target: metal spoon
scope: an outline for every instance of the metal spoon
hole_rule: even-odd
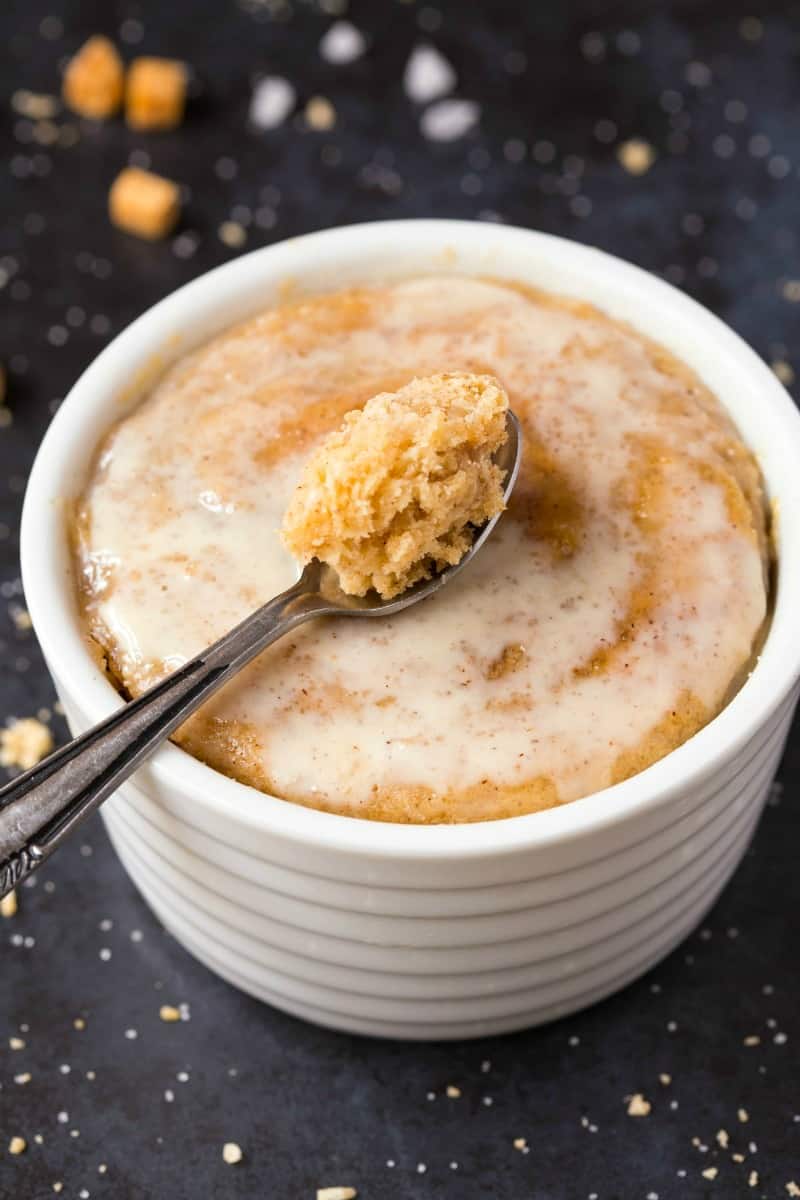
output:
[[[343,593],[334,570],[314,559],[307,565],[296,584],[264,605],[208,649],[106,719],[0,789],[0,898],[47,859],[76,827],[108,797],[170,734],[201,706],[203,702],[271,643],[311,618],[322,616],[382,617],[395,614],[438,592],[473,559],[496,526],[500,513],[479,528],[472,545],[459,562],[386,602],[374,592],[360,599]],[[521,453],[521,431],[518,419],[509,411],[507,415],[507,440],[494,459],[505,472],[504,496],[507,503],[517,477]]]

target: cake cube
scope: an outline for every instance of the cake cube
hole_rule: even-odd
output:
[[[155,240],[167,236],[176,225],[180,211],[180,197],[178,184],[160,176],[136,167],[127,167],[116,178],[109,192],[109,211],[112,222],[124,231],[149,240]]]
[[[124,90],[124,65],[113,43],[105,36],[97,35],[90,38],[68,64],[63,79],[63,95],[65,103],[78,114],[89,118],[104,119],[113,116],[121,106]]]
[[[129,69],[126,90],[126,121],[131,128],[143,130],[152,129],[172,129],[182,122],[186,95],[187,79],[185,65],[179,61],[156,57],[141,57],[134,60]]]

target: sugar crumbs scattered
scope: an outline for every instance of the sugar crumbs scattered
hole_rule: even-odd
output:
[[[250,103],[249,114],[250,121],[257,130],[268,130],[280,126],[296,106],[296,92],[294,86],[286,79],[280,76],[268,76],[255,83]]]
[[[337,117],[336,110],[330,100],[322,96],[313,96],[308,102],[304,110],[304,114],[307,125],[315,131],[328,131],[335,126]]]
[[[468,133],[478,121],[480,117],[480,106],[474,101],[453,98],[441,100],[431,105],[423,114],[420,120],[420,127],[423,134],[428,140],[440,142],[454,141]]]
[[[407,95],[414,103],[426,104],[445,95],[453,89],[456,83],[456,74],[450,63],[432,45],[418,45],[413,49],[406,65],[403,77],[404,88]]]
[[[627,1114],[632,1117],[645,1117],[649,1115],[651,1111],[651,1105],[641,1093],[636,1093],[630,1097],[627,1106]]]
[[[345,65],[357,60],[364,54],[366,47],[366,40],[362,32],[348,21],[338,20],[327,31],[320,42],[319,49],[322,58],[333,65]]]
[[[239,223],[234,221],[229,220],[221,223],[218,229],[218,237],[223,243],[231,248],[239,248],[245,243],[247,236],[245,228]]]
[[[653,165],[657,157],[655,149],[649,142],[639,138],[634,138],[621,143],[617,150],[617,158],[623,168],[631,175],[638,176],[645,174]]]
[[[0,766],[18,767],[24,770],[30,769],[49,753],[53,745],[53,737],[51,731],[41,722],[35,718],[24,718],[11,721],[9,725],[0,732]]]

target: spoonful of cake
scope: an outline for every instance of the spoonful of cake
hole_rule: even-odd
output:
[[[521,428],[498,381],[487,375],[452,373],[416,379],[396,392],[374,395],[361,410],[348,413],[340,429],[327,437],[308,460],[284,518],[281,539],[303,566],[298,582],[249,616],[204,652],[0,790],[0,898],[34,869],[213,693],[270,644],[305,622],[320,616],[378,617],[394,614],[434,594],[464,569],[488,538],[506,506],[518,474],[521,452]]]

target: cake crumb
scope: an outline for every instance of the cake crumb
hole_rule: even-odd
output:
[[[219,238],[223,243],[231,248],[235,249],[243,246],[247,238],[247,232],[245,228],[241,223],[231,220],[226,220],[219,225],[218,232]]]
[[[181,124],[184,112],[187,86],[187,72],[183,63],[166,58],[143,56],[134,60],[129,69],[125,93],[125,115],[128,126],[136,130],[164,130],[174,128]]]
[[[7,919],[14,917],[18,910],[17,890],[13,889],[0,899],[0,917]]]
[[[32,627],[32,620],[27,609],[16,605],[10,607],[10,613],[16,629],[20,632],[28,632]]]
[[[454,1085],[448,1085],[446,1088],[446,1094],[448,1098],[460,1098],[462,1094],[460,1088]]]
[[[504,509],[502,472],[491,457],[506,439],[507,395],[493,377],[454,372],[416,379],[394,393],[381,393],[368,400],[362,411],[348,412],[340,429],[325,439],[309,460],[285,514],[281,536],[287,548],[304,564],[316,557],[336,569],[343,591],[362,597],[372,588],[387,600],[447,566],[457,564],[472,544],[471,527],[479,526]]]
[[[174,229],[180,214],[180,195],[178,185],[172,181],[138,167],[126,167],[116,178],[110,190],[108,199],[109,213],[112,223],[124,231],[147,240],[157,240],[167,236]]]
[[[73,1026],[75,1030],[79,1031],[83,1031],[86,1027],[86,1022],[82,1017],[78,1017],[73,1020]]]
[[[317,1189],[316,1200],[354,1200],[357,1196],[357,1192],[355,1188],[347,1186],[335,1186]]]
[[[181,1019],[181,1014],[178,1008],[168,1004],[160,1006],[159,1012],[159,1016],[162,1021],[167,1023],[176,1022]]]
[[[751,1170],[748,1177],[748,1185],[752,1188],[758,1186],[759,1180],[759,1176],[757,1171]]]
[[[617,154],[618,161],[628,173],[636,176],[645,174],[652,166],[656,158],[656,153],[652,145],[643,139],[634,138],[624,142],[618,147]]]
[[[333,105],[327,98],[320,96],[314,96],[308,102],[305,108],[305,119],[309,127],[316,131],[328,131],[336,125],[336,111]]]
[[[786,386],[790,386],[795,381],[795,371],[789,362],[780,359],[772,362],[771,366],[773,371],[779,380]]]
[[[16,1036],[11,1036],[9,1039],[9,1048],[13,1051],[18,1051],[24,1049],[26,1045],[25,1040]]]
[[[630,1097],[627,1107],[627,1114],[632,1117],[645,1117],[649,1115],[651,1111],[651,1104],[641,1093],[637,1093]]]
[[[63,1189],[63,1181],[55,1181],[52,1185],[52,1189],[56,1194],[60,1193]]]
[[[726,1130],[720,1128],[716,1135],[716,1141],[722,1149],[727,1149],[729,1145],[729,1136]]]
[[[754,1047],[760,1045],[760,1037],[757,1035],[748,1035],[743,1040],[743,1044],[747,1047]]]
[[[792,1197],[800,1197],[800,1187],[794,1180],[786,1182],[785,1189],[788,1195]]]
[[[27,1149],[27,1141],[22,1136],[14,1136],[10,1139],[8,1149],[10,1154],[15,1155],[20,1155]]]
[[[98,35],[90,38],[68,64],[63,78],[63,95],[65,103],[79,115],[96,119],[105,119],[114,115],[122,103],[124,88],[124,65],[113,43],[106,37]]]
[[[513,1148],[519,1151],[523,1151],[527,1149],[527,1142],[526,1138],[522,1137],[518,1137],[513,1140]]]
[[[243,1152],[240,1146],[234,1142],[226,1142],[223,1147],[222,1152],[222,1156],[225,1163],[229,1165],[235,1165],[241,1162],[243,1158]]]
[[[738,1152],[734,1152],[731,1156],[732,1161],[739,1163],[743,1163],[745,1160],[745,1156]]]
[[[7,727],[0,732],[0,766],[18,767],[24,770],[30,769],[49,753],[53,746],[52,732],[41,722],[35,718],[22,718],[11,722]]]
[[[737,1111],[737,1116],[740,1123],[747,1123],[749,1120],[749,1114],[747,1110],[740,1107]]]
[[[47,94],[35,93],[27,89],[18,89],[12,94],[11,105],[14,111],[31,120],[38,121],[51,119],[57,115],[60,107],[57,97]]]
[[[702,1170],[701,1174],[706,1180],[713,1181],[718,1176],[718,1168],[712,1166]]]
[[[668,1086],[672,1083],[672,1078],[670,1074],[664,1073],[659,1074],[659,1080],[662,1086]]]

